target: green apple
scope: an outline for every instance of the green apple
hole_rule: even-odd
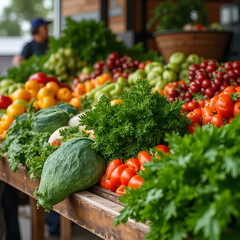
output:
[[[159,76],[153,79],[148,81],[149,85],[151,88],[155,87],[157,83],[161,83],[163,81],[162,76],[159,75]]]
[[[160,68],[162,72],[163,70],[163,64],[160,62],[150,62],[152,63],[148,63],[145,67],[145,69],[144,69],[147,74],[154,68],[157,67],[159,67],[159,70]]]
[[[166,86],[168,82],[164,81],[163,79],[162,81],[158,81],[155,86],[153,90],[162,89],[163,90],[165,86]]]
[[[189,80],[188,81],[189,71],[187,69],[183,69],[179,74],[179,80],[182,81],[188,82]]]
[[[123,87],[128,86],[128,80],[125,78],[121,76],[117,78],[117,83],[118,83],[123,86]]]
[[[168,63],[167,66],[168,68],[176,73],[178,73],[180,70],[180,65],[178,64],[172,63]]]
[[[144,70],[140,69],[139,69],[134,72],[134,73],[137,78],[141,79],[145,79],[147,74],[146,73]]]
[[[181,66],[182,71],[183,69],[187,69],[188,71],[188,69],[191,64],[188,62],[186,61],[182,63]]]
[[[199,56],[196,54],[191,54],[187,57],[186,61],[190,63],[191,64],[199,64],[200,62]]]
[[[169,63],[180,64],[185,61],[185,57],[184,53],[180,52],[176,52],[172,54],[169,59]]]
[[[162,77],[163,75],[163,80],[167,82],[173,82],[177,80],[177,74],[171,70],[166,70],[164,71]]]
[[[85,74],[85,75],[89,74],[93,72],[93,67],[89,66],[85,66],[84,68],[83,66],[81,73]]]
[[[163,78],[162,77],[162,72],[156,71],[153,71],[149,72],[147,76],[147,80],[150,81],[159,77]]]

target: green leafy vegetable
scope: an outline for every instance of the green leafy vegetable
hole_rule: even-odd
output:
[[[122,41],[118,41],[116,35],[106,26],[104,22],[98,22],[94,20],[84,20],[77,22],[72,19],[68,17],[66,20],[66,27],[62,38],[58,39],[51,38],[49,44],[51,52],[57,52],[59,48],[72,48],[77,56],[82,60],[86,61],[91,64],[97,61],[106,59],[107,55],[112,52],[115,51],[121,55],[128,54],[134,58],[142,61],[151,59],[154,60],[159,59],[159,55],[157,52],[151,51],[145,54],[144,49],[142,43],[138,44],[132,48],[127,47],[127,45]]]
[[[74,127],[65,128],[60,130],[60,136],[62,136],[61,142],[65,142],[71,139],[76,138],[85,137],[89,137],[89,134],[83,131],[81,131],[79,130],[79,126],[72,126]]]
[[[43,65],[47,59],[48,57],[47,55],[42,57],[34,56],[33,56],[27,60],[23,61],[20,65],[19,67],[13,67],[8,69],[7,74],[4,78],[14,79],[15,82],[24,83],[28,80],[29,76],[37,72],[43,72],[48,73],[47,71],[43,69]]]
[[[56,148],[51,146],[48,142],[51,133],[45,132],[37,132],[32,130],[33,113],[29,111],[26,114],[19,117],[7,132],[7,138],[2,142],[2,146],[0,150],[1,157],[5,152],[7,158],[10,163],[10,167],[12,171],[16,171],[20,162],[24,166],[25,166],[31,178],[40,177],[44,163],[46,159]]]
[[[129,217],[142,222],[150,221],[150,231],[146,235],[146,239],[151,240],[184,239],[188,238],[196,240],[235,240],[239,239],[240,215],[240,156],[240,117],[229,124],[219,129],[215,127],[205,126],[196,130],[194,135],[185,135],[181,137],[176,134],[167,135],[166,140],[169,144],[172,154],[161,154],[161,160],[155,158],[150,162],[145,165],[145,172],[140,173],[144,180],[144,184],[138,190],[128,189],[127,193],[119,199],[124,203],[125,207],[120,216],[115,219],[115,224],[122,222],[126,222]]]
[[[148,149],[158,144],[165,143],[164,138],[166,133],[175,131],[182,136],[186,131],[186,126],[189,122],[185,115],[181,116],[180,117],[182,102],[175,102],[172,104],[164,97],[159,95],[158,93],[153,94],[146,80],[139,80],[136,86],[130,91],[125,91],[122,95],[123,103],[117,105],[111,106],[110,101],[107,97],[103,96],[93,110],[86,112],[80,119],[81,125],[85,125],[87,130],[94,130],[95,142],[93,146],[96,150],[101,152],[105,159],[111,160],[117,158],[126,159],[136,155],[141,150]]]

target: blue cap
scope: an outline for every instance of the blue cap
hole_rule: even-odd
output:
[[[32,30],[37,28],[41,25],[45,24],[49,24],[53,21],[47,21],[42,18],[36,18],[32,20],[31,24],[31,28]]]

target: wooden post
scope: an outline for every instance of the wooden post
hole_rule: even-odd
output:
[[[60,240],[71,240],[71,230],[72,232],[71,222],[70,220],[61,215],[60,222]]]
[[[31,198],[30,197],[30,202],[32,214],[31,222],[32,226],[32,240],[44,240],[45,218],[45,212],[43,208],[41,206],[38,210],[36,206],[37,201],[35,199]]]

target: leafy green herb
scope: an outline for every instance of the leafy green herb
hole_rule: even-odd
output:
[[[2,146],[0,150],[1,157],[4,153],[8,153],[6,156],[10,164],[11,171],[16,171],[20,162],[24,166],[25,166],[31,178],[40,177],[44,163],[46,159],[56,148],[51,146],[48,142],[51,133],[46,132],[42,133],[33,131],[32,127],[31,127],[33,119],[33,114],[31,111],[29,111],[15,120],[15,122],[7,132],[7,138],[2,142]]]
[[[158,93],[153,94],[146,80],[138,80],[136,87],[131,88],[131,91],[125,91],[122,95],[123,103],[118,105],[110,106],[110,100],[106,96],[102,96],[94,109],[87,112],[81,117],[80,121],[81,125],[85,125],[87,130],[94,130],[95,142],[92,146],[98,151],[100,151],[103,156],[110,161],[115,158],[127,159],[128,158],[136,155],[141,150],[147,150],[157,144],[165,143],[164,138],[166,133],[174,131],[181,135],[183,135],[186,131],[186,126],[189,122],[185,115],[181,116],[181,110],[182,102],[175,102],[172,104],[164,97],[159,95]]]
[[[118,41],[116,35],[106,26],[104,22],[98,22],[94,20],[84,20],[77,22],[72,19],[68,17],[66,20],[66,27],[63,33],[63,37],[57,39],[51,38],[49,44],[51,52],[57,52],[60,47],[66,48],[70,48],[74,49],[76,55],[82,60],[87,61],[90,65],[97,61],[106,59],[107,55],[115,50],[120,55],[128,54],[132,57],[137,59],[141,61],[152,59],[153,60],[159,59],[159,55],[157,52],[151,51],[145,54],[144,49],[142,43],[138,44],[132,48],[127,47],[127,45],[122,41]]]
[[[146,235],[146,239],[151,240],[183,239],[206,240],[235,240],[239,239],[239,233],[240,221],[239,217],[240,211],[240,207],[239,203],[240,199],[240,131],[240,118],[238,117],[229,124],[219,129],[215,127],[206,126],[196,129],[194,135],[185,135],[181,137],[176,134],[167,135],[166,140],[169,144],[172,154],[161,154],[161,160],[155,158],[150,162],[145,165],[145,172],[140,173],[145,182],[138,190],[128,189],[127,193],[119,199],[124,203],[125,207],[120,216],[115,219],[115,224],[122,222],[126,222],[129,217],[142,222],[150,221],[150,231]]]
[[[83,131],[79,130],[79,126],[75,126],[73,127],[65,128],[60,130],[60,136],[62,136],[61,142],[65,142],[69,140],[74,138],[85,137],[89,137],[89,134]]]
[[[49,73],[45,70],[43,69],[43,65],[47,59],[48,58],[47,55],[42,57],[34,56],[33,56],[27,60],[23,61],[20,65],[19,67],[13,67],[8,69],[7,74],[4,78],[14,79],[15,82],[24,83],[28,80],[29,76],[37,72],[42,72]]]

